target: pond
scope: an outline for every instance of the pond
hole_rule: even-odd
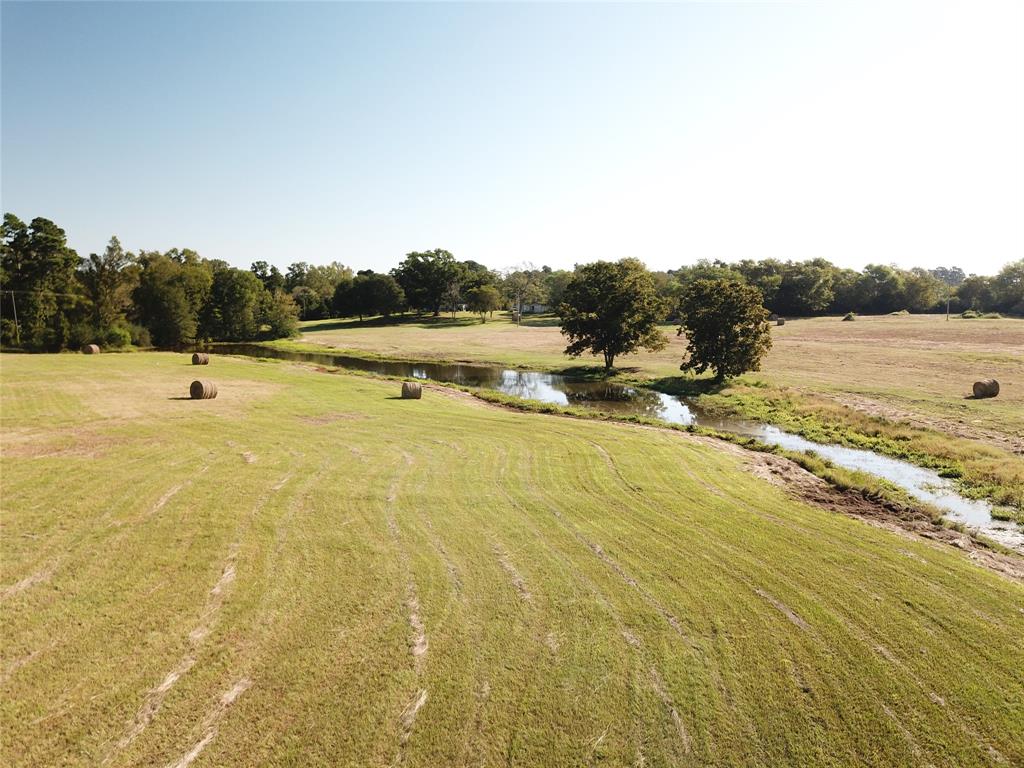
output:
[[[953,481],[940,476],[937,472],[867,450],[814,442],[767,424],[711,415],[681,398],[643,388],[614,383],[577,379],[558,374],[472,364],[377,360],[323,352],[298,352],[279,350],[254,344],[218,344],[210,349],[219,353],[305,362],[401,377],[407,377],[488,389],[529,400],[565,406],[588,408],[619,415],[635,415],[658,419],[674,424],[695,425],[755,438],[765,443],[796,451],[810,451],[840,467],[860,471],[886,480],[901,488],[913,497],[936,507],[952,520],[958,521],[1009,547],[1024,552],[1024,529],[1014,523],[992,519],[992,507],[988,502],[966,498],[958,492]]]

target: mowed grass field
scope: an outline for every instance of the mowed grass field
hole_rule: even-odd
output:
[[[457,394],[427,390],[422,401],[397,400],[398,382],[320,373],[297,365],[215,357],[209,368],[192,368],[186,355],[142,353],[118,355],[1,356],[2,454],[0,764],[14,766],[488,765],[945,766],[1020,765],[1024,754],[1024,586],[980,567],[958,551],[803,504],[750,471],[754,454],[682,433],[500,410]],[[221,394],[213,401],[182,400],[196,375],[216,380]]]
[[[829,396],[850,407],[891,420],[902,420],[1024,451],[1024,320],[1011,318],[966,320],[956,317],[947,322],[942,315],[860,317],[854,322],[843,322],[837,317],[792,320],[772,328],[773,347],[760,372],[747,377],[809,393]],[[396,357],[482,361],[547,369],[600,364],[600,359],[586,356],[575,360],[562,354],[566,343],[554,318],[529,318],[519,328],[502,314],[484,325],[467,313],[453,322],[445,317],[391,325],[331,320],[304,324],[301,342]],[[680,376],[679,365],[685,352],[685,340],[676,335],[676,326],[664,326],[671,344],[659,353],[644,352],[620,358],[616,365],[638,376],[655,379]],[[966,399],[974,380],[994,377],[1002,384],[999,398],[983,401]]]

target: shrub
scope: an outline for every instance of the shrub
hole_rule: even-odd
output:
[[[98,342],[98,336],[92,324],[87,322],[80,322],[71,326],[68,333],[67,342],[68,348],[75,350],[79,349],[87,344]]]
[[[131,324],[129,327],[131,342],[135,346],[144,348],[152,346],[152,340],[149,330],[144,326],[137,324]]]
[[[961,318],[966,319],[973,319],[981,317],[980,313],[972,309],[970,310],[966,310],[961,313]]]
[[[131,335],[129,329],[123,326],[115,326],[106,330],[100,337],[101,346],[111,348],[123,348],[131,345]]]

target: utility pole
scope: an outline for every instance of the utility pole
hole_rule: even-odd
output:
[[[11,290],[10,293],[11,298],[16,331],[16,342],[19,348],[20,346],[20,329],[17,315],[15,295],[13,290]]]

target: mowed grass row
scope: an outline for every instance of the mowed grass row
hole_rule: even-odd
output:
[[[465,398],[427,391],[422,401],[399,401],[397,383],[321,373],[286,364],[216,358],[210,368],[193,369],[184,355],[148,353],[127,355],[2,357],[1,762],[10,765],[590,765],[898,765],[994,765],[1024,761],[1024,588],[972,564],[957,551],[914,540],[799,503],[747,471],[744,455],[676,433],[499,410]],[[197,370],[220,385],[216,401],[180,401]]]

